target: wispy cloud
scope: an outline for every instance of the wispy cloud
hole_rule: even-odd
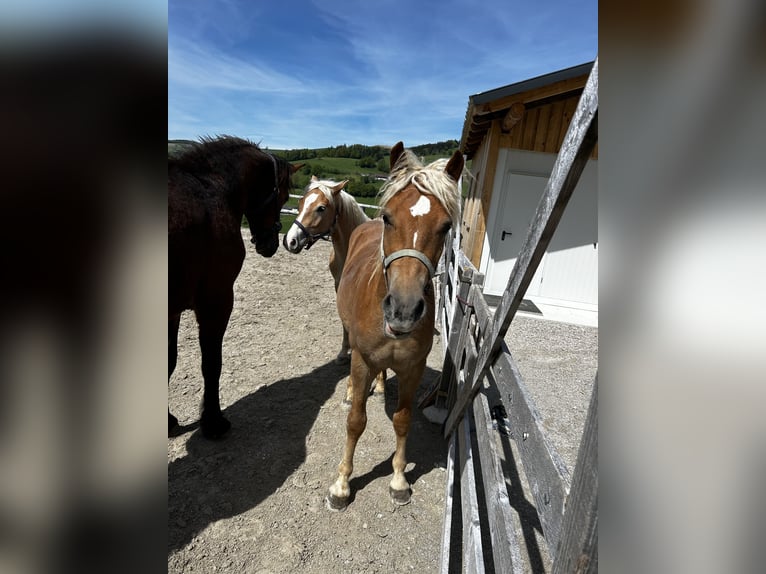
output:
[[[280,73],[255,59],[247,60],[227,54],[208,44],[203,44],[181,39],[169,39],[168,50],[168,82],[179,84],[195,90],[220,89],[240,91],[294,93],[305,91],[305,87],[300,80]]]

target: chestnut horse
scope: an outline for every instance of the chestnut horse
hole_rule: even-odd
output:
[[[349,478],[353,470],[353,458],[356,445],[366,426],[366,404],[370,386],[377,373],[389,368],[396,373],[398,380],[398,404],[393,417],[396,444],[389,493],[396,504],[407,504],[410,500],[411,490],[404,474],[406,442],[415,392],[420,383],[433,342],[435,309],[432,279],[449,229],[458,223],[460,196],[457,183],[465,164],[462,156],[457,150],[449,160],[440,159],[424,167],[400,141],[391,150],[391,175],[381,190],[381,217],[361,225],[352,234],[347,257],[337,294],[337,306],[342,323],[348,331],[351,348],[351,365],[352,405],[348,415],[346,440],[337,480],[331,486],[326,500],[330,509],[341,510],[347,506],[350,495]]]
[[[284,160],[262,151],[257,145],[239,138],[222,137],[216,139],[204,138],[181,156],[168,160],[168,276],[169,286],[168,379],[173,374],[177,359],[177,341],[181,313],[185,310],[194,310],[198,322],[204,384],[204,395],[200,425],[203,435],[208,438],[220,438],[231,426],[221,413],[219,399],[219,381],[222,363],[222,341],[233,306],[233,285],[246,255],[241,233],[243,214],[247,218],[256,252],[265,257],[271,257],[279,247],[280,211],[288,197],[294,167]],[[169,433],[179,422],[168,411],[168,427]]]
[[[356,227],[370,220],[352,196],[343,190],[348,181],[337,182],[330,180],[321,180],[313,175],[298,204],[298,215],[283,239],[283,246],[292,253],[300,253],[303,249],[308,250],[319,239],[331,239],[333,247],[329,262],[329,268],[334,280],[336,294],[345,263],[351,234]],[[336,361],[342,365],[350,361],[350,350],[347,331],[344,326],[342,345]],[[384,395],[385,371],[377,376],[374,394]],[[351,386],[349,381],[345,403],[351,404]]]

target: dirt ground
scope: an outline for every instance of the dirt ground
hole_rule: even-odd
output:
[[[394,439],[391,421],[397,393],[395,377],[390,372],[384,397],[371,397],[368,403],[368,425],[355,453],[351,504],[340,514],[325,509],[324,496],[334,480],[345,435],[346,410],[341,406],[348,368],[334,363],[342,339],[332,280],[326,265],[332,245],[321,241],[309,251],[294,256],[282,248],[269,260],[257,255],[250,244],[242,271],[235,285],[235,306],[224,341],[220,404],[233,427],[226,439],[213,443],[202,438],[197,426],[202,389],[199,351],[193,314],[184,314],[180,327],[178,364],[168,389],[169,408],[182,424],[181,435],[168,439],[168,572],[326,573],[331,572],[435,572],[438,564],[445,492],[446,445],[438,426],[427,421],[415,408],[407,451],[407,477],[414,491],[410,505],[394,506],[388,495]],[[576,391],[578,404],[567,405],[566,429],[559,438],[565,443],[580,432],[592,381],[589,363]],[[420,394],[437,376],[442,364],[441,340],[437,334]],[[564,445],[562,455],[571,468],[578,444]],[[589,349],[597,344],[596,330],[586,332]],[[556,416],[551,421],[556,442]]]

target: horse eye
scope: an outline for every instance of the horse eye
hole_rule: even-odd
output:
[[[384,223],[384,225],[389,226],[391,226],[391,223],[389,218],[387,214],[383,214],[382,217],[382,219]]]
[[[317,212],[324,212],[326,210],[326,206],[322,205],[321,205],[317,207]]]

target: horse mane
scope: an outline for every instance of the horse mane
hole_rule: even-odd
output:
[[[293,173],[289,161],[262,150],[257,143],[236,136],[222,135],[217,137],[207,136],[201,136],[199,142],[194,142],[191,148],[175,158],[169,158],[169,168],[171,166],[197,176],[202,177],[214,175],[223,176],[227,179],[238,177],[237,168],[243,151],[259,158],[269,160],[269,156],[276,161],[280,182],[284,182]]]
[[[169,159],[169,163],[183,170],[200,175],[204,175],[217,171],[226,171],[238,157],[240,151],[244,148],[251,148],[263,153],[257,144],[241,138],[225,135],[216,137],[205,136],[201,137],[199,142],[195,142],[190,148],[177,157]]]
[[[424,166],[410,149],[405,149],[391,171],[388,179],[381,188],[379,194],[379,204],[382,208],[398,193],[410,185],[414,185],[421,193],[432,195],[441,203],[451,218],[454,226],[458,223],[460,212],[460,194],[457,183],[444,171],[449,160],[442,158]]]
[[[336,207],[337,212],[343,212],[349,223],[353,224],[354,227],[370,219],[367,216],[354,198],[354,197],[343,190],[334,197],[330,189],[339,183],[331,180],[320,180],[309,183],[308,190],[317,189],[322,192],[331,204]],[[336,200],[339,205],[336,206]]]

